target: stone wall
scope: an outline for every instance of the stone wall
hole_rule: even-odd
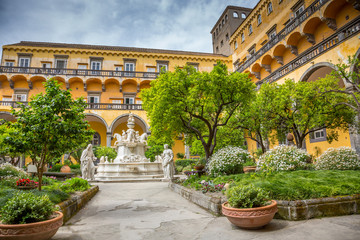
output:
[[[99,191],[99,187],[98,186],[94,186],[84,192],[76,193],[75,194],[71,196],[71,198],[65,201],[58,204],[57,206],[59,206],[61,212],[63,213],[64,217],[63,221],[65,223],[81,209],[83,208],[88,201],[90,201],[93,196]]]
[[[290,201],[276,200],[278,205],[278,211],[274,217],[278,219],[293,220],[304,220],[313,218],[348,215],[355,214],[360,214],[360,194],[354,194],[356,195],[323,198],[304,200]],[[202,193],[202,192],[193,190],[174,183],[169,183],[169,188],[183,197],[212,213],[218,215],[222,215],[221,208],[222,210],[221,204],[226,201],[226,197],[213,197]]]

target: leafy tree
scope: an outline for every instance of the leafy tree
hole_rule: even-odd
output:
[[[74,158],[73,159],[78,163],[76,164],[81,164],[81,156],[84,149],[85,148],[79,148],[77,149],[76,149],[71,152],[70,151],[70,156]]]
[[[159,145],[154,145],[150,146],[150,147],[145,153],[146,158],[150,159],[151,162],[154,162],[155,160],[155,156],[160,155],[163,153],[164,149],[164,145],[161,145],[157,144]]]
[[[16,134],[16,128],[15,130],[13,126],[12,128],[11,122],[3,122],[5,123],[0,123],[0,158],[5,159],[5,155],[6,156],[10,157],[10,164],[14,165],[15,166],[19,164],[21,152],[19,150],[23,148],[23,144],[21,140],[19,139],[14,139],[12,144],[9,143],[9,138],[12,136]]]
[[[320,90],[329,87],[329,82],[322,81],[308,82],[295,82],[291,80],[286,80],[284,84],[279,85],[275,83],[262,85],[263,93],[267,96],[271,96],[265,106],[266,112],[270,113],[276,125],[282,127],[281,132],[292,132],[295,138],[296,144],[298,148],[302,148],[305,137],[309,134],[318,130],[325,128],[327,129],[327,140],[330,142],[337,139],[338,135],[337,129],[348,130],[349,124],[353,124],[354,117],[354,113],[345,106],[339,103],[343,100],[335,95],[329,96],[323,94]],[[279,128],[274,129],[279,131]]]
[[[10,143],[15,144],[17,140],[22,141],[23,145],[19,150],[26,155],[30,156],[38,171],[39,183],[39,190],[41,190],[42,177],[44,166],[54,158],[58,158],[65,153],[73,150],[87,144],[93,135],[93,131],[89,129],[88,123],[84,120],[85,116],[84,111],[85,107],[85,103],[82,98],[75,100],[72,99],[70,91],[66,90],[61,90],[59,85],[56,80],[50,79],[45,84],[45,94],[41,93],[31,98],[28,106],[20,105],[20,109],[17,111],[13,109],[12,112],[17,119],[12,125],[17,132],[8,139]]]
[[[168,72],[160,74],[158,78],[151,84],[151,88],[143,90],[142,95],[144,109],[146,110],[149,118],[153,137],[162,139],[171,142],[173,138],[182,133],[193,138],[200,140],[205,152],[206,159],[208,159],[213,153],[217,143],[217,133],[220,128],[227,125],[228,121],[236,110],[246,107],[254,92],[255,87],[246,74],[234,73],[229,73],[225,64],[219,62],[210,73],[206,72],[198,72],[193,67],[185,66],[184,69],[176,68],[175,72]]]
[[[113,161],[116,158],[117,154],[114,148],[110,147],[101,146],[97,147],[94,154],[95,154],[95,155],[98,159],[102,157],[103,156],[107,156],[109,161],[112,159]]]

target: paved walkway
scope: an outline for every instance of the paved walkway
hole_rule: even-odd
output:
[[[294,240],[301,239],[323,240],[336,239],[347,240],[360,239],[360,215],[317,219],[305,221],[292,221],[274,220],[262,230],[242,230],[229,223],[225,217],[216,217],[201,208],[182,198],[167,187],[167,183],[159,182],[149,182],[147,183],[99,183],[100,190],[94,198],[75,216],[64,226],[63,225],[52,239],[61,240],[116,240],[123,239],[127,240],[146,239],[180,239],[184,240],[193,239],[220,239],[224,240],[231,239],[289,239]]]

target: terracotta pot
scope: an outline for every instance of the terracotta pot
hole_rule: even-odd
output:
[[[244,166],[243,169],[244,173],[253,172],[257,171],[256,170],[256,166]]]
[[[63,223],[63,214],[58,211],[54,212],[59,215],[52,219],[40,222],[24,224],[16,224],[12,225],[0,224],[0,240],[46,240],[51,238],[56,233]]]
[[[193,167],[198,171],[200,171],[204,169],[206,167],[203,165],[197,165]]]
[[[36,185],[33,185],[29,186],[17,186],[18,189],[25,190],[29,190],[37,188],[37,186]]]
[[[277,211],[277,204],[275,200],[272,200],[270,205],[265,206],[256,208],[245,208],[241,209],[237,208],[232,208],[228,206],[228,202],[222,203],[222,213],[227,217],[230,222],[239,227],[249,229],[256,229],[266,225],[272,220],[274,216]]]
[[[60,169],[60,172],[65,173],[70,173],[71,172],[71,168],[69,166],[65,165]]]

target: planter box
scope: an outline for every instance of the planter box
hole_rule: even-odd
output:
[[[65,223],[73,216],[82,208],[83,208],[88,201],[99,191],[99,187],[98,186],[94,186],[84,192],[79,193],[75,193],[71,198],[65,201],[58,204],[59,205],[56,205],[60,207],[60,211],[64,214],[63,221]]]
[[[355,214],[360,214],[360,194],[354,194],[356,195],[323,198],[304,200],[290,201],[276,200],[277,204],[278,210],[274,218],[289,220],[304,220],[313,218],[348,215]],[[221,204],[227,201],[225,196],[223,197],[212,197],[195,190],[187,188],[175,183],[169,183],[169,188],[183,197],[216,215],[221,215]]]

